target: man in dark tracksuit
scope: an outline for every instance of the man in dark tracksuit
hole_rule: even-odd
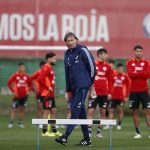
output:
[[[70,32],[65,35],[65,36],[64,40],[69,49],[66,51],[64,59],[65,70],[66,82],[66,86],[69,98],[70,96],[71,98],[71,119],[87,119],[86,114],[84,103],[89,89],[91,86],[94,80],[96,71],[94,59],[90,52],[88,50],[85,46],[78,44],[78,39],[74,33]],[[68,125],[66,129],[66,130],[65,134],[60,137],[55,139],[58,142],[64,145],[66,145],[68,136],[70,135],[73,130],[75,126],[76,125]],[[88,130],[88,126],[86,125],[81,125],[82,132],[84,137],[83,140],[81,140],[80,144],[84,146],[89,145],[91,145],[91,142],[89,136]]]

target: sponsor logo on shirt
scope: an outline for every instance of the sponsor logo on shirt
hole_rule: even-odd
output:
[[[122,75],[121,80],[125,80],[125,77],[123,76]]]
[[[138,71],[143,70],[143,67],[135,67],[135,71]]]
[[[25,83],[25,80],[19,80],[20,85],[21,84]]]
[[[98,71],[97,75],[105,75],[105,72],[101,71]]]
[[[119,80],[116,75],[114,78],[115,80],[114,87],[122,87],[123,85],[123,81],[125,78],[123,75]]]

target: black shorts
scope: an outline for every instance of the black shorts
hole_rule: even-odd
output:
[[[14,108],[18,108],[20,106],[26,107],[27,106],[28,96],[25,96],[21,98],[15,97],[14,98],[12,104],[13,109]]]
[[[140,102],[142,104],[142,108],[145,109],[150,109],[150,98],[148,92],[131,92],[129,98],[129,108],[134,109],[138,109],[140,105]]]
[[[96,99],[91,99],[89,98],[88,104],[88,108],[92,108],[96,109],[96,107],[98,104],[100,108],[102,108],[106,109],[107,108],[107,104],[108,100],[107,96],[97,96]]]
[[[43,97],[44,101],[43,102],[43,109],[47,109],[56,108],[56,106],[55,102],[54,97]]]
[[[108,103],[108,108],[117,108],[117,106],[120,107],[124,107],[125,102],[122,100],[112,99],[114,100],[110,100]]]
[[[43,103],[44,99],[44,97],[40,95],[38,96],[37,97],[37,102],[39,103]]]

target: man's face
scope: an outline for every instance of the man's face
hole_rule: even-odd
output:
[[[66,41],[66,44],[69,49],[72,49],[76,47],[78,41],[76,41],[78,40],[73,37],[75,36],[69,36]]]
[[[141,49],[137,49],[133,52],[135,53],[135,58],[139,59],[142,58],[143,52],[143,50]]]
[[[123,73],[124,69],[123,66],[119,66],[121,67],[117,67],[118,74],[119,73]]]
[[[18,69],[20,73],[21,72],[25,72],[26,69],[24,65],[20,65]]]
[[[114,68],[115,70],[115,64],[113,63],[109,63],[109,64],[113,70]]]
[[[52,65],[55,65],[57,61],[57,57],[56,56],[52,56],[54,57],[48,58],[48,63]]]
[[[101,53],[103,54],[99,54],[98,57],[101,61],[106,61],[108,58],[108,53]]]

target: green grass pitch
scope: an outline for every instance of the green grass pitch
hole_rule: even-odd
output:
[[[0,100],[0,115],[1,113],[0,120],[0,150],[36,150],[37,136],[37,130],[36,126],[31,124],[31,122],[32,118],[36,118],[36,114],[35,112],[36,108],[36,104],[32,97],[30,98],[25,119],[25,123],[26,127],[25,129],[21,129],[17,127],[17,125],[13,128],[8,130],[7,126],[9,121],[9,111],[10,107],[11,99],[10,97],[2,97],[1,95]],[[123,130],[119,131],[116,130],[114,126],[113,131],[113,150],[150,150],[150,139],[148,139],[148,132],[143,115],[141,113],[141,129],[143,138],[139,139],[133,139],[134,133],[134,128],[131,115],[129,112],[128,115],[125,116],[123,124]],[[40,150],[84,150],[109,150],[109,130],[105,130],[103,131],[103,135],[104,137],[100,139],[96,138],[96,126],[93,126],[93,130],[92,145],[91,147],[84,147],[76,146],[82,138],[82,134],[80,128],[79,129],[75,129],[71,136],[69,137],[67,146],[60,145],[53,140],[56,138],[45,137],[41,137],[40,135]],[[58,113],[58,117],[63,119],[65,115],[66,103],[61,96],[57,96]],[[59,131],[64,132],[64,129],[59,129]]]

